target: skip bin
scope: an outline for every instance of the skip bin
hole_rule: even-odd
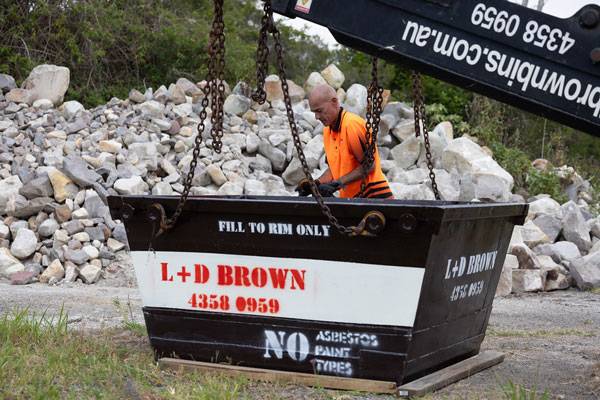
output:
[[[124,221],[138,281],[150,343],[157,355],[198,361],[223,362],[244,366],[405,383],[477,354],[484,337],[496,289],[514,225],[523,223],[528,208],[527,204],[343,199],[332,198],[325,201],[342,224],[354,225],[370,212],[377,211],[386,218],[376,237],[340,235],[328,222],[313,198],[287,197],[190,197],[176,226],[153,239],[155,228],[148,217],[155,203],[163,206],[168,216],[174,212],[179,198],[168,196],[111,196],[109,202],[113,217]]]

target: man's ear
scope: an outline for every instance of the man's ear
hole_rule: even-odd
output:
[[[338,99],[337,97],[333,97],[331,100],[332,104],[335,106],[337,106],[339,102],[338,103]]]

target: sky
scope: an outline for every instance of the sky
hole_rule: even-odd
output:
[[[548,0],[545,5],[542,11],[549,14],[562,18],[566,18],[571,16],[579,10],[582,6],[589,4],[596,4],[600,5],[600,0]],[[298,29],[307,26],[307,33],[311,35],[317,35],[330,47],[335,47],[337,43],[327,28],[317,25],[299,18],[291,19],[284,17],[278,15],[277,20]],[[529,0],[529,7],[534,8],[537,6],[537,0]],[[514,2],[521,4],[522,0],[510,0]]]

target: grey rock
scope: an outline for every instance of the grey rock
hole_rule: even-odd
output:
[[[547,255],[551,257],[556,263],[560,263],[564,261],[569,262],[576,258],[581,257],[581,253],[575,244],[565,241],[561,241],[551,244],[550,243],[537,246],[532,249],[535,254],[542,255]]]
[[[77,101],[67,101],[62,104],[59,109],[64,118],[68,121],[74,117],[82,114],[85,109],[83,105]]]
[[[112,260],[117,258],[115,253],[114,253],[103,248],[101,250],[100,248],[100,253],[99,255],[101,259],[103,259]]]
[[[589,250],[592,245],[590,235],[583,216],[579,208],[575,203],[569,202],[562,206],[558,214],[562,215],[562,221],[563,225],[562,234],[567,241],[572,242],[578,247],[580,251],[585,252]]]
[[[210,184],[211,184],[212,180],[210,175],[207,170],[208,169],[202,168],[196,168],[196,169],[193,180],[192,181],[192,186],[206,186]],[[179,181],[179,178],[175,180],[175,183],[178,179]],[[168,181],[165,179],[163,179],[163,181]],[[179,176],[179,173],[175,175]]]
[[[21,259],[26,258],[33,254],[35,251],[38,243],[37,238],[34,232],[26,228],[24,228],[19,230],[11,246],[11,253],[16,257]]]
[[[82,279],[84,283],[91,284],[98,282],[100,279],[102,271],[101,268],[91,264],[88,264],[80,270],[79,275]]]
[[[43,172],[38,175],[38,177],[30,180],[26,183],[19,189],[19,193],[23,196],[28,199],[32,199],[38,197],[52,197],[54,193],[53,188],[47,173]]]
[[[561,273],[559,273],[554,277],[547,276],[546,282],[545,284],[544,291],[563,290],[568,289],[570,285],[568,277]]]
[[[5,278],[9,278],[9,272],[12,272],[10,268],[15,265],[20,264],[20,261],[12,255],[8,248],[0,247],[0,276],[4,276]]]
[[[545,286],[547,272],[543,270],[520,269],[516,269],[512,271],[513,280],[512,287],[514,293],[534,292],[543,291]]]
[[[250,101],[247,97],[234,94],[230,94],[226,99],[224,103],[223,110],[224,108],[225,113],[232,115],[240,116],[244,114],[250,107]]]
[[[72,262],[66,261],[64,267],[65,271],[64,282],[68,282],[70,283],[75,282],[77,278],[79,275],[79,268],[74,264]]]
[[[5,212],[6,204],[11,197],[18,194],[22,184],[18,176],[14,176],[14,175],[0,181],[0,214]]]
[[[139,168],[146,168],[151,171],[155,171],[158,167],[158,152],[156,143],[133,143],[128,146],[129,154],[135,154],[139,160],[136,166]]]
[[[151,192],[153,196],[154,195],[160,196],[163,195],[170,195],[174,192],[170,184],[165,182],[157,182],[153,187]]]
[[[347,88],[345,103],[350,106],[355,108],[358,111],[357,114],[364,118],[366,114],[367,98],[367,88],[360,84],[356,83]]]
[[[529,203],[529,207],[530,205],[529,212],[537,216],[542,215],[555,215],[560,208],[560,204],[553,199],[549,197],[543,197]]]
[[[533,223],[541,229],[549,238],[551,243],[554,243],[558,237],[562,229],[562,222],[557,218],[551,215],[547,214],[543,214],[533,220]]]
[[[143,94],[139,91],[135,89],[132,89],[130,92],[128,97],[129,99],[130,100],[135,103],[142,103],[146,101],[146,98],[144,94]]]
[[[112,237],[116,240],[122,243],[127,243],[127,237],[125,228],[124,224],[120,223],[118,225],[117,223],[115,227],[112,231]]]
[[[0,74],[0,91],[3,95],[13,89],[16,89],[17,87],[16,83],[13,77],[9,75],[5,74]]]
[[[20,229],[28,228],[28,224],[27,221],[19,220],[17,220],[12,223],[9,228],[12,236],[14,238],[17,234]]]
[[[43,270],[43,267],[39,264],[26,264],[25,267],[25,271],[33,272],[35,277],[41,274]]]
[[[57,105],[62,103],[66,92],[69,86],[70,78],[70,70],[66,67],[43,64],[33,68],[28,77],[23,83],[22,88],[31,90],[35,95],[35,99],[49,99],[53,104]]]
[[[594,262],[590,259],[587,260],[582,257],[571,261],[569,269],[578,288],[582,291],[600,287],[600,264]]]
[[[69,236],[71,236],[77,233],[84,231],[85,226],[81,220],[72,220],[65,223],[64,226]]]
[[[535,253],[524,244],[516,244],[511,247],[510,253],[516,256],[519,262],[519,269],[540,269],[540,264],[538,259]],[[542,287],[543,290],[543,284]]]
[[[495,297],[501,297],[510,295],[512,292],[512,280],[513,280],[512,276],[513,268],[504,268],[502,269],[495,295]],[[516,260],[516,257],[512,255],[506,255],[512,257]]]
[[[81,187],[87,187],[92,186],[96,182],[103,178],[93,170],[89,164],[80,157],[72,153],[64,159],[64,166],[63,171],[71,180]]]
[[[538,245],[550,242],[550,238],[536,225],[531,221],[527,221],[524,225],[521,230],[521,235],[524,242],[528,247],[532,248]]]
[[[393,148],[392,147],[391,154],[393,159],[399,167],[404,169],[408,168],[416,163],[418,159],[421,152],[421,145],[419,139],[414,136],[412,136]]]
[[[119,194],[128,195],[135,195],[146,194],[148,190],[148,185],[144,182],[140,176],[134,176],[127,179],[119,179],[114,183],[114,188]]]
[[[268,140],[263,138],[260,142],[258,150],[259,154],[260,154],[270,160],[272,164],[273,170],[278,171],[283,171],[285,167],[286,161],[286,154],[277,148],[273,147]]]
[[[78,132],[86,128],[87,126],[86,122],[82,119],[81,118],[77,118],[76,120],[67,124],[64,130],[66,134],[70,135]]]
[[[83,264],[89,260],[89,256],[85,251],[78,249],[77,250],[67,249],[64,255],[66,260],[73,262],[75,264],[79,265]]]
[[[48,219],[44,221],[43,221],[38,228],[38,232],[40,236],[47,237],[52,236],[56,230],[58,230],[60,227],[57,221],[53,219]]]
[[[104,241],[105,237],[104,233],[102,229],[98,227],[87,227],[83,229],[88,235],[91,241],[95,240]]]
[[[95,190],[86,190],[85,195],[84,207],[88,213],[88,218],[94,218],[103,217],[106,213],[106,206],[104,201],[103,201]]]

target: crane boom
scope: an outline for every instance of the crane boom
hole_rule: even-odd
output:
[[[273,11],[291,18],[299,17],[328,28],[339,43],[392,62],[403,65],[459,86],[600,137],[600,6],[588,4],[570,18],[562,19],[503,0],[351,0],[273,0]]]

